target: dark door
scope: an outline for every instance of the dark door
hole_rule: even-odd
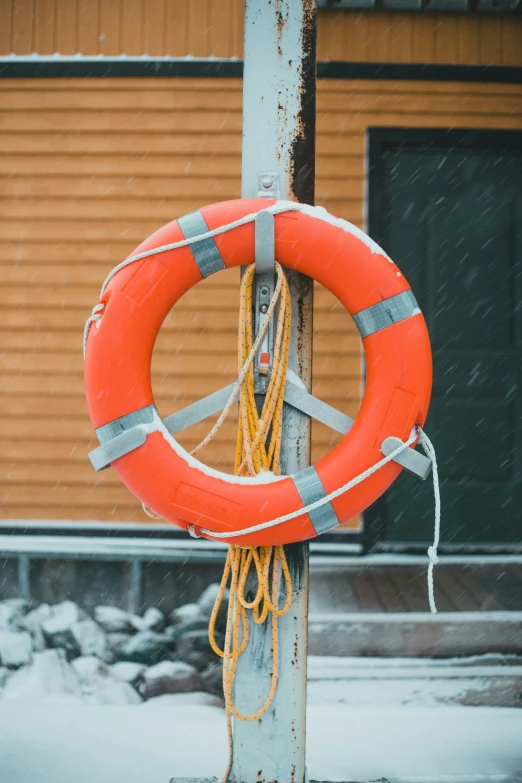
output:
[[[369,234],[379,242],[404,272],[425,315],[431,338],[434,357],[434,382],[432,403],[425,429],[436,446],[441,480],[442,512],[442,541],[448,544],[472,545],[489,544],[511,545],[522,542],[522,133],[487,131],[429,131],[382,129],[369,131]],[[392,542],[426,542],[433,536],[433,499],[431,481],[423,482],[403,473],[384,498],[367,512],[366,523],[370,539]]]

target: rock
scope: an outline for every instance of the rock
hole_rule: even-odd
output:
[[[12,672],[8,669],[4,667],[0,667],[0,689],[2,689],[5,685]]]
[[[107,673],[107,669],[104,663],[95,656],[80,656],[70,663],[77,674],[82,685],[82,691],[85,690],[85,685],[89,686],[89,683],[96,678],[102,673]]]
[[[0,602],[0,630],[13,631],[20,630],[20,623],[29,606],[28,602],[23,599],[8,599]]]
[[[131,636],[129,634],[119,633],[107,633],[106,637],[109,647],[111,650],[117,653],[118,650],[130,640]]]
[[[213,609],[220,589],[220,585],[216,583],[213,583],[204,590],[197,602],[201,610],[206,616],[210,617]],[[223,604],[226,605],[228,604],[229,593],[226,589],[223,598]]]
[[[133,633],[140,630],[144,630],[145,627],[140,617],[117,607],[109,606],[97,606],[94,610],[94,620],[108,633]]]
[[[78,703],[84,701],[81,691],[81,685],[79,677],[73,668],[67,661],[63,650],[47,650],[34,654],[32,663],[16,671],[9,679],[1,695],[1,700],[11,702],[15,701],[33,704],[45,702],[53,702]]]
[[[138,633],[134,636],[129,638],[127,642],[117,649],[115,652],[119,660],[140,663],[151,666],[170,657],[170,641],[163,635],[154,633],[150,631],[146,631]]]
[[[141,703],[142,699],[136,690],[128,683],[111,677],[107,675],[101,675],[93,681],[89,691],[85,690],[84,693],[86,701],[91,704],[120,705],[136,705]]]
[[[65,601],[49,608],[50,610],[49,616],[41,622],[41,628],[46,641],[49,647],[56,648],[61,648],[66,650],[68,658],[71,659],[81,654],[81,650],[71,630],[72,626],[84,619],[85,615],[74,602],[69,601]]]
[[[99,625],[89,618],[83,619],[85,614],[78,612],[75,616],[82,619],[73,620],[75,612],[67,610],[56,617],[52,616],[41,624],[43,633],[50,647],[64,649],[69,660],[84,655],[95,655],[101,658],[107,653],[107,642],[105,634]]]
[[[177,644],[182,637],[182,636],[191,631],[198,630],[202,630],[208,633],[209,620],[206,616],[199,615],[197,618],[175,625],[170,626],[166,628],[164,634],[173,644]]]
[[[76,623],[70,628],[71,633],[82,656],[87,656],[94,655],[99,658],[103,658],[107,651],[107,641],[105,633],[97,623],[90,619],[86,619]]]
[[[62,603],[49,607],[49,615],[42,623],[42,630],[46,636],[51,636],[66,631],[73,624],[85,618],[85,614],[80,609],[77,604],[71,601],[63,601]]]
[[[143,682],[139,690],[145,699],[153,698],[168,693],[184,693],[203,690],[203,683],[195,668],[185,663],[178,661],[164,661],[147,669],[143,677]]]
[[[166,694],[153,698],[144,702],[142,706],[150,708],[152,707],[163,708],[182,707],[192,705],[201,705],[215,707],[223,707],[223,702],[214,695],[204,692],[198,692],[186,693]]]
[[[52,613],[49,605],[44,603],[28,613],[20,619],[20,627],[26,630],[30,633],[32,640],[32,645],[33,651],[37,652],[46,649],[46,643],[42,628],[42,623],[46,620],[50,618]]]
[[[211,648],[207,631],[202,631],[194,630],[183,635],[178,641],[177,650],[179,657],[187,663],[195,667],[198,671],[202,671],[211,663],[217,662],[218,657]],[[221,637],[216,637],[217,644],[222,648],[223,641]]]
[[[221,586],[215,583],[208,586],[197,601],[202,613],[207,617],[210,618]],[[215,627],[218,632],[224,632],[226,628],[228,608],[229,591],[225,590],[222,601],[219,608],[215,623]]]
[[[224,699],[223,684],[223,668],[222,663],[216,663],[211,663],[201,672],[200,676],[203,683],[204,683],[205,689],[219,697]]]
[[[87,703],[92,704],[131,705],[142,703],[139,695],[129,683],[117,679],[113,677],[108,667],[95,656],[85,656],[76,659],[72,664],[80,679],[82,692]]]
[[[145,665],[128,661],[120,661],[109,667],[109,671],[112,677],[120,681],[127,682],[136,688],[143,681],[143,675],[147,668]]]
[[[25,632],[7,631],[0,631],[0,662],[3,666],[12,667],[18,667],[26,665],[30,662],[32,653],[31,637],[29,633]]]
[[[175,625],[206,616],[202,612],[201,607],[196,603],[189,603],[181,606],[175,609],[170,613],[169,618],[172,625]]]
[[[159,632],[165,628],[166,622],[166,617],[157,607],[150,607],[145,613],[142,619],[142,622],[145,628],[152,631]]]

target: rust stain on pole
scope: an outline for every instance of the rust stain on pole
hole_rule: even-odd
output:
[[[290,158],[292,190],[296,199],[303,203],[314,204],[315,196],[315,138],[316,116],[316,4],[314,0],[303,0],[302,55],[300,70],[301,83],[300,90],[300,109],[295,137],[291,149]]]

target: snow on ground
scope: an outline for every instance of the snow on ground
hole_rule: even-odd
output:
[[[217,708],[199,705],[168,708],[65,705],[49,705],[35,708],[5,707],[0,708],[0,783],[153,783],[168,783],[170,777],[218,776],[224,771],[226,760],[226,738],[223,711]],[[522,712],[508,709],[452,707],[427,708],[381,707],[349,707],[345,705],[311,705],[308,712],[308,767],[310,778],[318,780],[375,780],[386,776],[391,783],[469,783],[522,781]]]
[[[522,783],[522,710],[491,707],[469,707],[450,704],[465,687],[484,688],[493,675],[506,679],[521,671],[520,662],[486,655],[480,659],[463,659],[445,662],[404,659],[310,659],[307,745],[309,777],[316,780],[373,781],[383,778],[396,783]],[[0,783],[162,783],[168,783],[171,777],[219,777],[226,767],[227,745],[223,710],[209,705],[207,694],[172,694],[137,706],[119,706],[46,703],[37,705],[0,703]]]
[[[426,707],[447,704],[494,704],[498,706],[512,706],[515,696],[522,688],[522,659],[493,654],[456,659],[438,659],[376,658],[343,658],[308,656],[308,704],[346,704],[352,706],[409,706]]]

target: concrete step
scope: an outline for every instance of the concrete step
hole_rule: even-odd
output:
[[[365,656],[448,657],[491,653],[522,654],[522,612],[518,611],[478,612],[440,612],[435,615],[421,612],[367,613],[312,613],[309,618],[309,651],[311,655],[332,656]]]

